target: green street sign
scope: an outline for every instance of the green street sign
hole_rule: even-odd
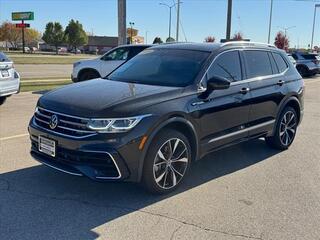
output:
[[[13,12],[12,15],[12,20],[34,20],[34,12]]]

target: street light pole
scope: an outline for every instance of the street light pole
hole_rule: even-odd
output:
[[[272,19],[273,5],[273,0],[271,0],[270,7],[270,13],[269,24],[268,39],[268,44],[270,44],[270,39],[271,29]]]
[[[315,4],[314,13],[313,22],[312,35],[310,48],[312,49],[313,47],[314,33],[315,26],[316,14],[316,8],[319,7],[320,7],[320,4]]]
[[[169,40],[171,37],[171,12],[172,8],[176,5],[176,3],[170,6],[167,4],[163,3],[159,3],[159,5],[161,5],[165,6],[169,8]]]
[[[133,28],[134,22],[129,22],[130,28],[130,44],[134,43],[133,42]]]
[[[180,16],[180,2],[181,4],[180,0],[178,0],[177,5],[177,16],[176,31],[176,42],[180,41],[179,40],[179,32]]]

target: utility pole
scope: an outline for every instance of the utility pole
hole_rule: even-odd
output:
[[[310,47],[312,51],[313,46],[314,34],[315,23],[316,17],[316,11],[317,7],[320,7],[320,4],[315,4],[314,12],[313,23],[312,34],[311,43]]]
[[[118,45],[123,45],[127,43],[126,32],[126,0],[118,0]]]
[[[176,42],[180,41],[179,40],[179,33],[180,17],[180,2],[181,4],[180,0],[176,0],[178,1],[177,4],[177,16],[176,31]]]
[[[273,0],[269,0],[271,1],[270,6],[270,13],[269,24],[268,39],[268,44],[270,44],[270,39],[271,29],[272,19],[273,5]]]
[[[227,41],[230,40],[231,30],[231,26],[232,10],[232,0],[228,0],[228,5],[227,16],[227,20],[226,35],[226,39]]]

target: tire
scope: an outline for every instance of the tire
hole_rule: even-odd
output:
[[[307,67],[303,66],[298,66],[297,69],[301,76],[304,77],[309,77],[310,75],[310,73]]]
[[[6,97],[0,97],[0,105],[1,105],[6,101]]]
[[[298,124],[298,117],[295,109],[291,107],[286,107],[281,113],[279,117],[279,119],[277,119],[277,123],[275,131],[274,136],[265,138],[266,142],[270,147],[281,150],[285,150],[288,149],[293,142],[295,138],[297,128]]]
[[[87,70],[89,71],[85,71],[80,74],[78,78],[78,81],[84,81],[92,79],[98,78],[101,76],[98,73],[92,70]]]
[[[150,145],[145,159],[142,178],[142,186],[148,191],[154,194],[165,194],[174,191],[184,180],[189,170],[191,163],[191,148],[188,139],[180,132],[170,129],[166,129],[159,133],[154,139]]]

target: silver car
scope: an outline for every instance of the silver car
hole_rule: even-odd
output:
[[[20,88],[20,78],[19,74],[15,71],[13,63],[4,53],[0,52],[0,105],[4,103],[7,97],[11,96],[10,95],[18,93]]]

